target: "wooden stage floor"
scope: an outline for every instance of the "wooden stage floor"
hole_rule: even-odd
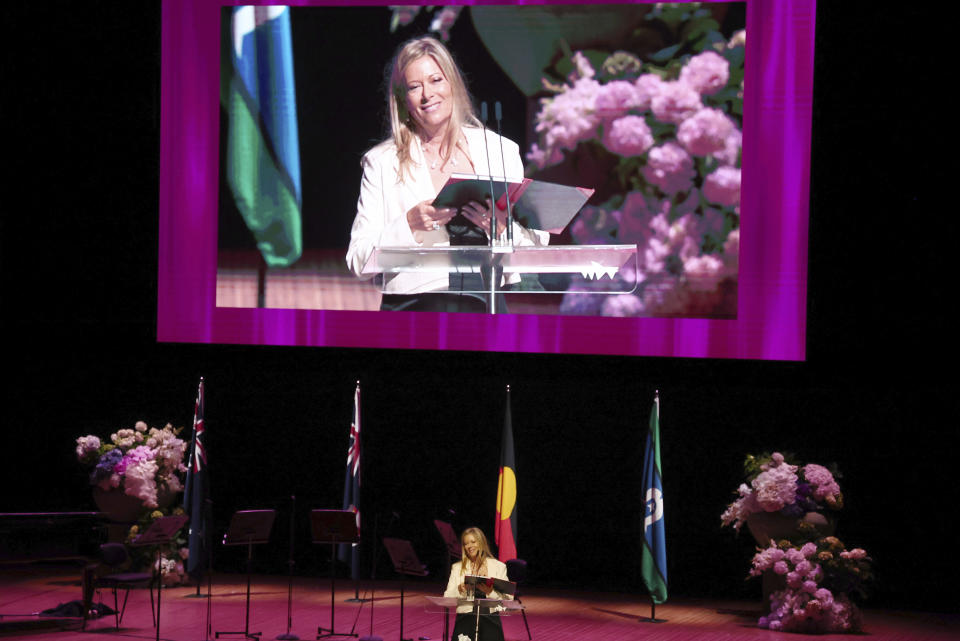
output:
[[[644,595],[564,591],[531,587],[522,596],[533,639],[540,641],[606,641],[638,639],[657,641],[719,641],[733,639],[792,639],[804,638],[755,628],[759,607],[757,603],[675,598],[656,609],[656,616],[666,622],[653,624],[637,620],[650,614]],[[52,639],[63,641],[105,639],[154,639],[149,593],[145,588],[132,591],[120,630],[115,629],[112,615],[87,622],[86,631],[80,631],[78,620],[42,621],[34,613],[80,598],[80,587],[76,572],[31,569],[3,570],[0,580],[0,634],[1,638]],[[943,641],[960,639],[960,615],[868,610],[864,614],[864,636],[877,641]],[[176,587],[163,590],[160,638],[175,641],[206,640],[207,598],[195,598],[195,587]],[[287,631],[288,580],[281,576],[253,576],[249,630],[262,632],[262,640],[270,640]],[[294,580],[292,633],[304,640],[317,638],[317,626],[330,627],[330,580],[299,577]],[[403,638],[415,640],[442,639],[443,616],[427,607],[426,595],[437,595],[442,589],[437,583],[407,581],[404,585]],[[213,632],[244,630],[246,580],[244,575],[215,575],[210,605]],[[377,581],[372,632],[386,641],[400,640],[400,581]],[[361,636],[371,634],[370,604],[349,601],[355,593],[351,582],[338,580],[335,596],[335,625],[337,633],[353,630]],[[514,616],[504,619],[506,641],[527,640],[522,617]],[[93,599],[112,606],[112,594],[106,590]],[[823,635],[819,639],[850,639],[850,635]],[[233,640],[243,635],[221,636]]]

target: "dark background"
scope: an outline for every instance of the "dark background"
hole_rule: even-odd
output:
[[[284,571],[290,496],[296,493],[298,570],[324,573],[327,551],[310,545],[305,512],[312,507],[339,508],[354,382],[363,384],[365,562],[368,569],[374,523],[380,536],[395,511],[391,534],[411,539],[439,583],[443,550],[430,520],[451,517],[457,528],[476,523],[491,532],[505,384],[511,385],[519,486],[519,546],[536,584],[630,591],[646,599],[639,576],[641,450],[654,391],[659,389],[671,596],[759,596],[759,584],[743,581],[754,544],[719,525],[719,516],[733,496],[746,452],[792,450],[804,461],[839,464],[846,504],[837,535],[872,554],[878,579],[870,605],[956,611],[950,515],[956,505],[954,344],[947,308],[957,289],[946,257],[956,251],[946,145],[950,115],[941,89],[950,25],[920,5],[881,12],[872,3],[818,3],[810,237],[808,359],[803,363],[162,344],[155,342],[159,129],[160,3],[87,2],[11,3],[4,42],[2,116],[7,164],[2,222],[2,297],[5,379],[1,511],[94,509],[84,474],[74,460],[74,439],[88,433],[105,436],[138,420],[188,426],[199,376],[207,380],[207,422],[216,519],[221,530],[237,508],[275,507],[281,510],[272,543],[259,554],[260,571]],[[218,551],[218,568],[241,570],[233,551]],[[378,576],[391,576],[382,553]]]

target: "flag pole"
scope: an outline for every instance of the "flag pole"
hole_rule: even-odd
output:
[[[659,423],[660,407],[659,390],[655,390],[655,395],[643,457],[642,481],[643,515],[641,574],[648,591],[651,602],[650,617],[640,617],[638,621],[648,623],[662,623],[666,620],[656,618],[656,604],[665,602],[667,598],[667,571],[664,524],[663,493],[661,474]]]

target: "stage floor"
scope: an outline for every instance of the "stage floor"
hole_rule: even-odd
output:
[[[545,641],[597,641],[635,639],[662,641],[799,638],[754,627],[760,606],[755,603],[673,598],[655,611],[662,623],[643,623],[638,620],[651,614],[644,595],[565,591],[530,587],[521,595],[533,639]],[[146,589],[132,590],[120,630],[115,629],[113,615],[89,621],[83,633],[79,620],[44,620],[34,614],[81,597],[77,571],[34,568],[20,569],[3,568],[0,583],[0,638],[56,639],[60,641],[103,639],[155,639],[149,594]],[[864,634],[875,641],[943,641],[960,639],[960,615],[868,610],[864,611]],[[163,591],[159,638],[174,641],[205,640],[208,605],[205,585],[197,599],[195,587],[174,587]],[[281,576],[253,576],[248,630],[262,633],[262,640],[274,639],[288,630],[288,579]],[[331,592],[329,579],[297,577],[294,581],[291,632],[301,639],[316,639],[318,626],[331,627]],[[405,582],[402,638],[414,640],[441,640],[444,616],[428,605],[425,595],[438,595],[442,589],[437,583]],[[218,631],[236,631],[245,629],[246,576],[216,574],[209,604],[212,624],[209,639]],[[400,581],[377,581],[373,611],[373,634],[387,641],[401,639]],[[339,579],[335,594],[334,631],[369,635],[371,631],[370,602],[349,601],[356,595],[353,583]],[[522,617],[513,616],[503,619],[506,641],[522,641],[528,638]],[[112,594],[106,590],[93,598],[112,607]],[[848,635],[823,635],[821,639],[850,639]],[[219,638],[243,638],[241,633]],[[365,585],[358,592],[363,598]]]

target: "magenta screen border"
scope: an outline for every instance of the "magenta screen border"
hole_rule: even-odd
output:
[[[219,116],[219,14],[224,4],[262,4],[213,0],[164,0],[162,7],[160,180],[157,339],[170,342],[460,350],[538,353],[565,353],[676,357],[805,360],[811,117],[812,113],[815,0],[747,0],[747,40],[744,109],[739,294],[737,320],[462,314],[223,308],[216,307]],[[298,2],[289,5],[386,4],[378,2]]]

